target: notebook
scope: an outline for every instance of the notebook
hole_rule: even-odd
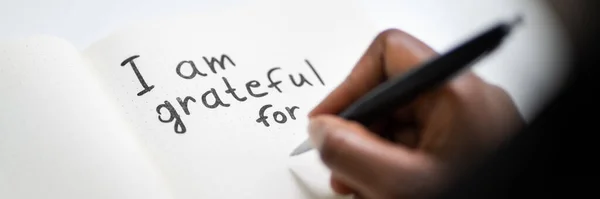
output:
[[[295,146],[306,138],[307,113],[345,77],[379,30],[374,29],[359,7],[347,0],[321,1],[282,1],[262,0],[226,9],[131,24],[79,51],[67,40],[49,35],[38,35],[17,40],[3,41],[0,47],[0,192],[0,198],[78,198],[95,199],[142,198],[146,199],[229,198],[339,198],[329,189],[329,172],[314,151],[291,159],[289,154]]]

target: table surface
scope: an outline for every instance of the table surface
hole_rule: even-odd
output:
[[[497,84],[506,89],[516,101],[519,108],[526,118],[530,118],[535,112],[542,99],[552,94],[564,72],[561,64],[568,58],[565,54],[568,48],[561,36],[560,26],[556,22],[547,6],[538,0],[525,1],[519,0],[456,0],[452,1],[440,0],[355,0],[378,29],[395,28],[401,29],[414,35],[439,51],[443,51],[482,28],[498,20],[512,17],[519,13],[525,14],[526,28],[515,35],[514,42],[503,47],[502,51],[481,63],[475,70],[490,82]],[[70,41],[78,48],[83,49],[95,41],[109,34],[123,25],[134,21],[224,8],[233,6],[242,0],[171,0],[167,1],[149,0],[0,0],[0,11],[1,39],[19,37],[34,34],[48,34],[64,38]]]

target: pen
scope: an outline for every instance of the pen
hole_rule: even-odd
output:
[[[464,69],[470,66],[497,48],[514,27],[522,21],[522,17],[517,15],[516,19],[508,21],[501,22],[440,56],[437,56],[425,62],[420,66],[414,68],[408,72],[395,78],[388,80],[375,88],[359,99],[338,115],[345,119],[355,121],[364,125],[368,125],[374,119],[392,111],[397,107],[409,103],[421,93],[433,89],[451,78]],[[299,155],[312,149],[312,144],[308,138],[296,148],[289,156]],[[380,136],[386,139],[391,139],[391,135],[384,134],[380,134]]]

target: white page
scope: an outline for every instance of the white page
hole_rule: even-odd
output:
[[[53,37],[38,36],[19,40],[0,43],[0,198],[18,199],[22,198],[101,199],[128,199],[133,198],[171,199],[168,188],[154,164],[133,136],[112,101],[104,91],[78,51],[66,41]]]
[[[104,80],[115,101],[122,106],[122,112],[160,165],[178,198],[313,198],[334,196],[329,187],[329,174],[313,151],[300,157],[290,158],[289,154],[300,142],[307,138],[306,125],[306,114],[346,76],[377,33],[362,13],[349,1],[310,1],[257,1],[252,4],[213,13],[201,13],[197,16],[188,16],[132,26],[98,42],[85,51]],[[174,131],[174,122],[161,124],[156,108],[166,100],[171,103],[185,126],[187,132],[180,134]],[[191,79],[184,79],[176,73],[177,64],[184,60],[192,60],[204,76],[198,75]],[[211,88],[215,89],[220,99],[231,106],[211,109],[202,104],[202,95]],[[203,56],[219,58],[226,53],[236,66],[225,60],[225,70],[218,67],[214,75],[204,62]],[[136,76],[130,63],[121,67],[121,62],[134,55],[140,55],[133,61],[148,87],[155,86],[150,91],[138,96],[144,88]],[[293,74],[298,81],[298,73],[302,73],[314,86],[294,87],[287,74]],[[261,86],[252,89],[257,93],[269,92],[264,97],[251,97],[244,86],[251,80],[259,81]],[[268,116],[269,128],[256,121],[260,108],[268,103],[274,105],[264,113]],[[226,93],[222,77],[226,78],[237,94],[247,99],[240,103],[231,95]],[[282,93],[268,86],[267,71],[275,67],[282,68],[272,73],[273,81],[283,81],[278,85]],[[192,96],[197,101],[188,103],[190,115],[186,114],[175,98]],[[285,124],[275,123],[272,115],[276,110],[286,114],[287,120]],[[191,74],[190,64],[185,64],[181,72],[185,77]],[[294,120],[284,107],[296,107]],[[163,119],[168,119],[170,115],[165,107],[160,109]],[[309,61],[323,81],[324,86],[305,61]],[[214,103],[214,97],[208,97],[207,102]]]

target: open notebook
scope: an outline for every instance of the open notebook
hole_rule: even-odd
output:
[[[131,25],[79,51],[67,41],[50,36],[36,36],[21,40],[2,42],[0,49],[0,198],[76,198],[97,199],[238,198],[321,198],[336,197],[329,189],[329,174],[314,152],[292,158],[288,156],[292,149],[306,138],[306,114],[345,77],[377,32],[351,1],[306,1],[260,1],[225,10]]]

